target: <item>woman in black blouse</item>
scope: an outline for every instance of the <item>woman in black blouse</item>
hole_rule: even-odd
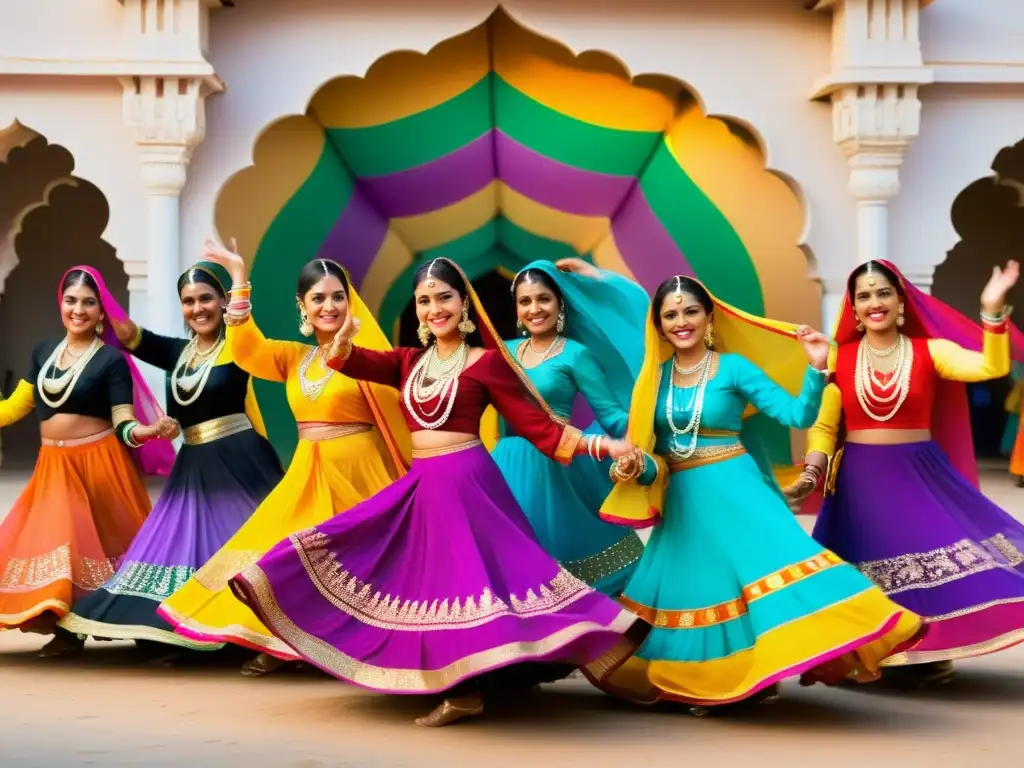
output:
[[[100,273],[88,267],[76,267],[65,274],[59,290],[60,311],[67,334],[61,340],[41,343],[34,351],[29,375],[20,382],[9,400],[0,402],[0,428],[15,422],[35,410],[40,424],[42,444],[33,476],[0,527],[0,627],[56,635],[41,653],[48,656],[81,650],[83,640],[55,626],[74,601],[93,591],[109,579],[151,509],[137,464],[152,473],[166,471],[174,457],[169,442],[152,442],[177,435],[177,424],[157,411],[154,398],[137,371],[111,343],[115,341],[108,322],[125,315],[104,286]],[[136,410],[144,411],[151,425],[142,425],[136,419]],[[135,463],[125,445],[139,453]]]
[[[179,296],[190,339],[162,337],[127,321],[114,324],[121,343],[141,360],[168,372],[166,394],[168,414],[181,425],[184,444],[161,496],[115,574],[95,593],[75,604],[60,626],[83,635],[157,643],[195,650],[215,650],[221,646],[181,636],[157,612],[157,608],[194,574],[239,528],[283,476],[279,461],[265,434],[249,376],[235,364],[225,343],[223,316],[229,279],[224,268],[214,263],[199,262],[178,278]],[[169,662],[178,652],[171,652],[160,659]]]

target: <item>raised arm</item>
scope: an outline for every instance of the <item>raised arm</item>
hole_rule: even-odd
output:
[[[771,379],[760,369],[745,358],[736,356],[737,363],[734,386],[743,396],[761,412],[779,423],[792,428],[805,429],[811,426],[818,414],[827,380],[823,371],[808,366],[800,394],[795,398]]]
[[[227,343],[230,349],[233,361],[243,370],[256,378],[277,382],[285,382],[291,370],[297,367],[309,350],[308,346],[298,342],[267,339],[263,334],[251,316],[249,311],[230,316],[226,333]]]
[[[328,367],[343,373],[350,378],[362,381],[366,381],[396,388],[400,387],[402,374],[401,355],[399,350],[380,351],[367,349],[349,344],[340,351],[329,355],[326,363]]]
[[[140,360],[163,370],[170,371],[176,364],[179,356],[187,344],[187,340],[164,336],[145,330],[130,320],[113,323],[113,328],[119,342],[134,356]]]
[[[928,339],[928,346],[936,372],[943,379],[971,383],[1000,378],[1009,374],[1011,365],[1010,354],[1010,340],[1005,323],[1000,328],[984,324],[983,348],[981,353],[965,349],[947,339]]]
[[[612,437],[621,437],[625,434],[628,420],[628,411],[623,408],[609,387],[606,374],[592,354],[586,348],[582,348],[573,362],[571,373],[575,386],[591,408],[602,429]]]

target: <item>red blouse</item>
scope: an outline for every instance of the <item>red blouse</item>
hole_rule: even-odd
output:
[[[845,344],[838,349],[835,371],[835,381],[841,391],[846,430],[892,429],[897,430],[930,430],[938,377],[927,339],[911,338],[914,358],[911,373],[909,394],[894,417],[888,421],[881,422],[870,418],[863,410],[857,396],[855,380],[859,343]],[[883,415],[891,410],[895,402],[873,411],[878,415]]]
[[[547,456],[564,463],[571,461],[580,438],[579,431],[555,420],[534,399],[498,351],[489,349],[474,363],[463,370],[459,377],[457,394],[450,415],[439,431],[479,434],[480,422],[486,408],[492,404],[517,433],[525,437]],[[373,382],[402,390],[416,362],[426,350],[414,348],[400,347],[390,351],[375,351],[354,346],[346,359],[330,361],[331,366],[353,379]],[[401,397],[401,408],[410,432],[424,431],[423,427],[410,414],[404,397]],[[428,413],[435,410],[438,397],[424,404]],[[419,415],[427,421],[432,420],[421,411]],[[444,411],[440,408],[433,418]],[[414,400],[411,406],[418,408]]]

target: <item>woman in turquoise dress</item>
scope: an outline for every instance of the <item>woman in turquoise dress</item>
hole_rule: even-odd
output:
[[[556,263],[535,261],[519,272],[512,284],[520,329],[525,338],[504,342],[556,415],[569,421],[577,396],[581,396],[597,420],[585,433],[622,437],[626,431],[630,394],[644,356],[640,333],[646,318],[648,299],[643,289],[629,280],[576,259],[565,259]],[[527,440],[512,433],[503,421],[498,421],[498,440],[491,453],[544,549],[569,572],[599,591],[617,598],[643,552],[643,543],[636,533],[599,520],[598,511],[613,486],[608,474],[610,462],[599,463],[580,456],[566,467],[548,459]]]
[[[794,520],[759,448],[756,422],[742,423],[753,409],[792,428],[807,428],[816,417],[827,375],[828,340],[815,330],[752,317],[713,298],[698,281],[676,276],[658,287],[646,331],[646,357],[632,396],[628,436],[637,451],[613,464],[611,474],[617,485],[601,510],[602,518],[634,527],[656,526],[620,601],[655,627],[636,654],[626,660],[611,653],[585,667],[586,675],[601,688],[637,702],[677,701],[690,705],[692,714],[705,714],[709,707],[776,695],[779,680],[803,674],[803,683],[876,679],[879,661],[919,633],[920,620],[891,601],[854,568],[817,544]]]

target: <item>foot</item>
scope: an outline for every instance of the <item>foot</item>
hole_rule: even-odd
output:
[[[258,677],[267,675],[276,670],[286,662],[275,657],[265,653],[261,653],[253,659],[242,666],[241,671],[241,675],[249,677]]]
[[[466,718],[481,715],[484,708],[482,697],[474,695],[460,698],[446,699],[429,714],[414,721],[417,726],[424,727],[442,727]]]
[[[759,705],[771,705],[776,703],[781,697],[780,685],[777,683],[770,686],[759,693],[755,699],[755,703]]]
[[[689,707],[688,712],[691,716],[698,717],[702,717],[706,716],[710,714],[711,710],[710,708],[705,706],[694,705]]]
[[[76,655],[83,651],[85,639],[75,634],[62,630],[58,629],[54,636],[39,652],[40,658],[52,658]]]

